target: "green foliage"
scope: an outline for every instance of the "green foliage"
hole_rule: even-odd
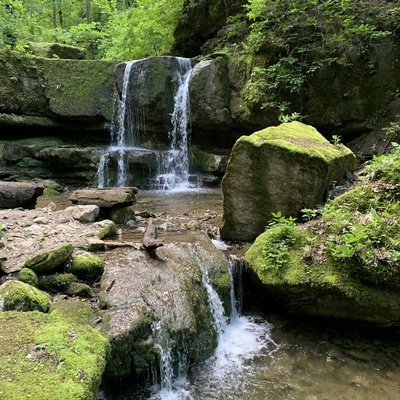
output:
[[[290,259],[290,255],[289,251],[296,242],[296,238],[293,234],[293,225],[281,225],[274,228],[264,245],[262,249],[262,254],[264,258],[264,262],[261,269],[268,269],[270,268],[279,269],[289,264]]]
[[[287,265],[290,259],[289,250],[296,242],[296,238],[293,234],[293,229],[296,225],[295,220],[297,219],[290,216],[286,217],[279,211],[276,213],[272,213],[272,219],[266,228],[267,229],[272,229],[270,234],[262,249],[262,254],[265,261],[262,266],[263,269],[274,268],[278,269]]]
[[[287,112],[291,109],[290,95],[300,93],[306,81],[323,66],[334,63],[346,66],[351,65],[347,55],[351,48],[363,49],[369,41],[379,40],[392,34],[397,28],[396,21],[400,14],[399,2],[385,2],[370,0],[357,1],[303,0],[280,1],[272,0],[250,0],[246,7],[246,13],[249,23],[250,32],[246,40],[242,40],[242,51],[251,54],[265,53],[269,55],[265,67],[258,65],[253,70],[247,96],[249,103],[255,103],[261,108],[278,108],[280,112]],[[237,52],[237,42],[232,48]]]
[[[296,218],[290,216],[288,217],[284,216],[279,210],[277,213],[271,213],[272,215],[272,220],[271,220],[266,228],[267,229],[271,227],[280,226],[287,226],[291,227],[296,225]]]
[[[63,0],[24,0],[20,1],[0,2],[0,48],[5,47],[22,51],[26,51],[28,47],[28,42],[56,42],[86,48],[90,58],[113,58],[132,59],[168,53],[172,45],[173,38],[172,34],[182,7],[183,0],[160,0],[156,1],[148,0],[127,1],[119,0],[90,0],[90,14],[87,10],[87,1]]]
[[[332,142],[335,146],[339,146],[341,143],[341,136],[339,135],[332,135]]]

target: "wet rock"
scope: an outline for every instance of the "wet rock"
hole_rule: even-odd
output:
[[[35,208],[36,202],[38,197],[43,194],[44,187],[41,185],[31,183],[19,182],[8,182],[0,181],[0,208],[14,208],[21,207],[29,209]]]
[[[110,377],[129,376],[134,372],[138,377],[147,374],[148,367],[158,355],[153,344],[161,330],[165,332],[173,331],[174,340],[178,343],[185,342],[188,349],[189,364],[206,359],[212,352],[216,342],[212,319],[208,307],[208,298],[202,282],[201,268],[207,268],[209,276],[213,277],[220,270],[227,272],[226,261],[222,253],[216,249],[205,235],[196,233],[189,235],[194,242],[168,243],[157,249],[157,257],[152,257],[147,252],[134,250],[133,248],[119,248],[104,254],[106,267],[101,282],[102,299],[101,314],[103,326],[112,344],[112,352],[106,374]]]
[[[100,250],[104,250],[104,241],[98,238],[88,238],[87,241],[87,250],[91,252],[99,251]]]
[[[73,204],[86,205],[96,205],[101,208],[111,208],[125,206],[130,206],[136,202],[136,198],[137,188],[133,187],[125,188],[84,189],[73,191],[69,198],[69,199]]]
[[[40,253],[26,260],[24,265],[29,268],[33,270],[36,274],[41,275],[49,274],[55,269],[61,265],[66,262],[71,255],[74,247],[70,244],[65,244],[61,246],[52,250]]]
[[[51,300],[51,296],[48,294],[28,284],[18,281],[10,280],[3,283],[0,287],[0,311],[7,311],[13,310],[22,311],[36,311],[47,312],[49,308]]]

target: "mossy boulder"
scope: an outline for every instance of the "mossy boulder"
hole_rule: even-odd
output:
[[[1,334],[0,339],[0,392],[2,398],[13,400],[25,400],[29,398],[37,400],[47,400],[53,398],[60,400],[83,400],[94,399],[100,383],[109,350],[109,344],[106,338],[88,324],[93,317],[89,306],[81,302],[64,301],[52,305],[51,313],[29,312],[24,313],[13,311],[0,313]]]
[[[73,274],[82,280],[93,280],[100,276],[103,272],[104,268],[104,263],[103,259],[99,256],[88,253],[81,253],[73,256],[70,264],[68,267],[68,272]]]
[[[20,281],[28,284],[35,287],[38,287],[39,283],[39,279],[35,272],[29,268],[23,268],[18,272],[17,276]]]
[[[86,50],[81,48],[76,47],[58,43],[33,42],[29,42],[29,49],[32,54],[40,57],[49,58],[72,59],[80,60],[85,59],[86,55]]]
[[[66,291],[66,293],[70,296],[86,298],[90,298],[94,297],[94,294],[92,288],[88,285],[84,283],[78,282],[73,282]]]
[[[39,280],[39,288],[45,291],[52,293],[57,293],[59,292],[66,293],[73,282],[77,282],[78,278],[71,273],[63,273],[61,274],[57,274],[46,276],[41,276]]]
[[[400,271],[399,267],[400,217],[398,186],[400,182],[400,151],[396,149],[391,155],[378,157],[366,166],[364,178],[355,187],[327,203],[319,218],[297,226],[287,220],[272,227],[259,236],[247,252],[245,257],[247,269],[251,274],[263,304],[278,303],[290,312],[302,315],[335,318],[387,326],[400,326]]]
[[[113,221],[108,220],[104,220],[98,223],[98,224],[100,228],[98,232],[97,231],[97,235],[100,239],[104,239],[108,238],[113,237],[117,234],[117,230],[116,226]]]
[[[0,286],[0,310],[5,311],[15,310],[20,311],[34,311],[47,312],[49,308],[51,300],[50,295],[30,285],[20,281],[8,280]]]
[[[232,150],[227,170],[222,182],[223,196],[223,223],[220,236],[225,239],[247,241],[253,240],[262,232],[274,213],[280,212],[286,216],[297,216],[301,208],[315,208],[326,200],[327,190],[332,181],[337,181],[356,168],[356,159],[353,153],[343,145],[334,146],[313,127],[298,122],[282,123],[277,127],[270,127],[249,136],[242,136],[236,143]]]
[[[50,273],[54,270],[61,265],[66,262],[71,255],[73,251],[73,246],[70,244],[66,244],[61,246],[35,255],[26,260],[24,266],[29,268],[33,270],[37,275],[46,275]]]

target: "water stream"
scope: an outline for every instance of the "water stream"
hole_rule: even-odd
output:
[[[231,298],[235,305],[228,324],[222,324],[219,343],[214,355],[205,363],[187,372],[185,367],[163,387],[152,393],[139,391],[136,387],[111,388],[104,393],[104,399],[111,400],[267,400],[400,400],[400,329],[372,329],[368,327],[356,327],[333,321],[329,324],[290,318],[272,311],[266,315],[248,313],[249,304],[244,304],[246,312],[242,314],[242,290],[240,286],[242,270],[238,263],[231,263],[233,281],[235,290]],[[171,194],[139,192],[138,208],[162,213],[167,212],[173,223],[185,217],[189,219],[200,217],[211,210],[221,213],[221,194],[217,192],[199,191],[193,193],[179,193]],[[167,371],[169,351],[163,353]],[[171,232],[177,239],[182,233]]]

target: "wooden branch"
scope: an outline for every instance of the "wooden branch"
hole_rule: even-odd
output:
[[[156,226],[153,224],[153,220],[149,218],[148,224],[146,230],[144,234],[143,243],[143,247],[147,250],[153,250],[159,247],[163,246],[163,244],[164,244],[162,240],[157,240]]]

